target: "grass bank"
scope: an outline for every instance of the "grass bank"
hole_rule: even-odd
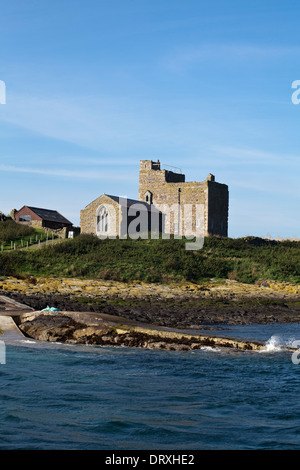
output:
[[[81,235],[72,240],[66,240],[59,244],[42,248],[34,251],[22,250],[14,252],[2,252],[0,258],[0,275],[17,277],[28,276],[46,277],[48,276],[114,280],[126,282],[133,281],[140,281],[156,283],[181,282],[198,282],[209,278],[232,279],[242,282],[253,283],[259,279],[270,279],[300,283],[300,242],[294,241],[270,241],[252,237],[236,239],[215,237],[206,238],[203,249],[196,251],[185,251],[185,240],[131,240],[109,239],[101,240],[92,235]]]
[[[12,220],[8,218],[6,221],[0,221],[0,247],[1,251],[9,251],[7,250],[17,249],[38,244],[39,241],[43,241],[47,239],[47,233],[43,229],[35,228],[27,225],[23,225]]]

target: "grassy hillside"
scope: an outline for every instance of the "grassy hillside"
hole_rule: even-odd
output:
[[[59,244],[32,251],[23,250],[0,254],[0,275],[76,277],[127,281],[138,280],[148,282],[160,282],[183,281],[196,282],[209,278],[229,278],[248,283],[252,283],[259,279],[283,280],[293,282],[300,282],[300,242],[286,241],[282,242],[268,241],[251,237],[240,239],[236,239],[213,237],[206,239],[203,249],[198,251],[185,251],[185,240],[111,240],[107,239],[101,240],[91,235],[81,235],[73,240],[66,240]]]
[[[35,234],[35,230],[33,228],[26,225],[22,225],[15,222],[11,219],[8,219],[4,222],[0,222],[0,243],[3,244],[7,243],[11,241],[15,241]]]
[[[37,241],[41,239],[45,239],[46,235],[44,230],[32,227],[27,225],[23,225],[16,222],[9,218],[5,222],[1,221],[0,224],[0,247],[4,250],[10,250],[15,243],[17,247],[21,247],[22,241],[24,247],[28,241],[29,245],[37,243]]]

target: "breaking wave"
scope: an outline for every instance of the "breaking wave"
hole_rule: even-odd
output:
[[[219,348],[215,348],[214,346],[214,348],[210,346],[204,346],[200,348],[201,350],[206,351],[216,352],[220,352],[223,351]]]
[[[265,345],[265,349],[262,350],[262,352],[274,352],[281,351],[287,348],[295,348],[295,338],[293,337],[285,338],[281,336],[277,335],[273,335],[266,341]]]

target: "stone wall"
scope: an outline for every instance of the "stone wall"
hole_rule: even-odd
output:
[[[213,235],[228,236],[228,223],[229,201],[229,193],[227,185],[208,181],[208,206],[207,210],[208,216],[208,224],[207,231],[209,235]]]
[[[229,199],[228,186],[215,181],[214,175],[209,174],[206,180],[201,182],[185,182],[185,175],[160,168],[160,163],[149,160],[141,160],[140,164],[138,200],[151,204],[165,215],[165,234],[191,235],[200,234],[206,236],[213,235],[228,236],[228,203]],[[100,235],[97,225],[97,218],[101,206],[111,207],[109,230],[105,235],[110,236],[123,235],[123,225],[120,231],[122,217],[119,204],[109,196],[104,194],[87,205],[80,213],[80,219],[81,233],[88,233]]]
[[[95,234],[101,238],[113,238],[118,236],[127,238],[127,234],[132,238],[147,237],[151,230],[156,238],[162,231],[162,214],[152,205],[146,204],[139,201],[125,198],[119,198],[115,196],[108,196],[104,194],[88,205],[85,209],[81,210],[81,233]],[[101,221],[101,216],[106,213],[108,218]]]
[[[217,183],[213,175],[209,174],[206,181],[200,182],[185,182],[185,175],[160,169],[160,163],[147,160],[140,161],[139,186],[139,200],[144,201],[151,193],[151,201],[157,208],[163,212],[169,207],[179,205],[178,216],[171,210],[169,221],[169,227],[170,233],[175,233],[174,224],[178,223],[183,235],[187,235],[196,231],[199,225],[203,226],[205,236],[212,235],[216,235],[227,236],[228,222],[228,188],[226,185]],[[190,210],[191,216],[186,218],[184,224],[184,209]]]
[[[110,216],[111,216],[109,227],[109,231],[107,235],[112,236],[119,235],[119,205],[108,196],[103,194],[92,202],[86,206],[86,208],[80,211],[80,221],[81,233],[92,234],[97,234],[97,218],[99,208],[104,205],[111,210]],[[115,215],[115,219],[113,218]]]
[[[80,227],[75,227],[71,226],[73,227],[65,227],[58,229],[44,228],[45,231],[52,234],[52,233],[56,235],[60,238],[65,239],[69,238],[74,238],[80,234]],[[72,233],[72,237],[71,236]]]

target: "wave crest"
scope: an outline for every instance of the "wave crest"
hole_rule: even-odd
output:
[[[263,349],[263,352],[274,352],[281,351],[287,348],[291,348],[295,347],[294,342],[295,344],[295,338],[290,337],[288,338],[284,338],[278,335],[273,335],[266,341],[265,345],[265,349]]]

